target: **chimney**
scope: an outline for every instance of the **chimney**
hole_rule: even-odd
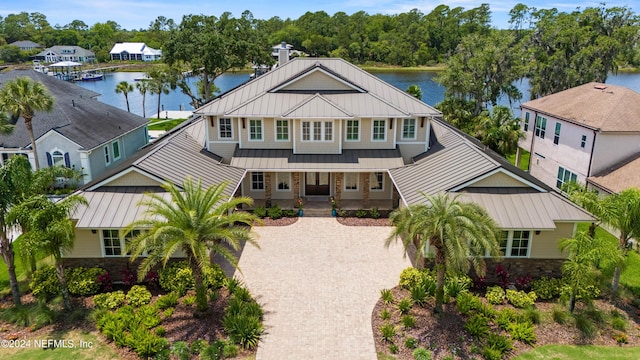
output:
[[[287,62],[289,61],[289,50],[287,46],[287,43],[283,41],[281,44],[280,48],[278,50],[278,66],[282,66],[283,65]]]

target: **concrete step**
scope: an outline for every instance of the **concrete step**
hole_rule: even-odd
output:
[[[323,209],[325,208],[304,208],[303,211],[304,217],[331,217],[331,209],[329,208]]]

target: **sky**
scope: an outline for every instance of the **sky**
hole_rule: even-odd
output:
[[[420,0],[336,0],[294,1],[290,0],[260,1],[233,0],[229,1],[211,0],[37,0],[23,0],[19,1],[3,0],[0,3],[0,16],[25,12],[38,12],[44,14],[51,25],[65,25],[77,19],[83,21],[90,26],[98,22],[103,23],[109,20],[116,21],[124,30],[147,29],[150,23],[160,16],[173,19],[179,25],[183,15],[192,14],[201,14],[218,16],[224,12],[230,12],[235,17],[239,17],[245,9],[251,11],[255,19],[267,19],[277,16],[283,19],[289,18],[296,19],[307,12],[326,11],[330,16],[337,12],[344,12],[349,15],[362,10],[370,14],[396,14],[410,11],[415,8],[426,14],[435,8],[442,1]],[[558,0],[554,1],[544,0],[533,1],[529,0],[486,0],[482,1],[460,0],[445,1],[449,7],[462,7],[468,10],[487,2],[491,8],[493,26],[499,28],[508,28],[508,13],[518,2],[541,9],[546,8],[556,8],[560,11],[569,12],[577,8],[596,7],[605,0]],[[628,6],[635,12],[640,11],[640,0],[608,0],[605,6]]]

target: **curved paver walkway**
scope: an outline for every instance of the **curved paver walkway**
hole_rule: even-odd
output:
[[[287,359],[358,359],[375,360],[376,355],[370,318],[381,289],[394,287],[398,283],[400,271],[410,265],[409,259],[403,259],[401,243],[386,249],[383,241],[391,231],[391,227],[349,227],[341,225],[334,218],[300,218],[294,225],[283,227],[255,227],[261,250],[248,246],[244,249],[239,262],[242,274],[236,272],[235,276],[243,280],[252,293],[264,307],[266,332],[258,348],[257,360]]]

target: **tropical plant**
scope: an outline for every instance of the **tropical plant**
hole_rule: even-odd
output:
[[[176,87],[177,78],[175,72],[171,69],[167,67],[155,67],[146,75],[149,77],[148,84],[148,90],[150,94],[158,94],[157,109],[157,115],[160,119],[161,105],[161,94],[169,94],[170,90],[175,89]]]
[[[445,273],[466,273],[472,264],[477,274],[483,275],[486,270],[483,258],[486,252],[495,256],[500,252],[497,241],[499,232],[497,225],[490,217],[485,210],[476,204],[459,201],[457,196],[452,198],[446,192],[433,196],[423,194],[426,204],[412,205],[393,212],[390,218],[395,227],[385,243],[387,247],[394,241],[401,237],[403,243],[406,256],[413,242],[417,248],[416,255],[419,267],[423,267],[424,262],[429,246],[435,248],[435,267],[437,275],[437,283],[435,295],[436,301],[434,311],[441,312],[444,299]]]
[[[29,136],[31,147],[33,151],[34,157],[35,170],[40,169],[32,122],[36,111],[44,111],[49,112],[53,110],[54,103],[54,99],[42,83],[33,81],[27,77],[19,77],[11,81],[8,81],[0,91],[0,110],[9,113],[16,117],[22,116]]]
[[[22,235],[30,238],[35,245],[45,253],[54,258],[57,276],[64,302],[64,310],[71,310],[69,295],[62,258],[63,254],[72,250],[74,245],[75,235],[74,226],[69,217],[78,206],[88,204],[84,198],[78,195],[71,195],[58,202],[53,202],[43,195],[35,195],[13,207],[7,214],[7,219],[10,224],[28,224],[22,228],[29,230]]]
[[[477,120],[477,124],[475,130],[475,136],[485,145],[496,152],[504,156],[514,153],[518,146],[518,143],[525,135],[520,126],[520,120],[513,116],[511,109],[505,106],[496,106],[492,108],[490,114],[487,109],[481,113]]]
[[[422,90],[419,85],[413,84],[411,86],[410,84],[406,90],[407,93],[419,100],[422,100],[423,93]]]
[[[143,117],[146,118],[146,109],[145,105],[146,101],[146,93],[150,91],[150,87],[148,81],[145,79],[140,80],[142,81],[137,82],[135,86],[142,96],[142,103]]]
[[[122,81],[116,85],[115,92],[118,94],[122,93],[124,95],[128,112],[130,112],[130,107],[129,103],[128,94],[134,90],[134,86],[126,81]]]
[[[258,246],[252,235],[250,228],[256,217],[246,212],[233,211],[241,204],[252,205],[252,199],[245,197],[235,197],[228,201],[224,193],[227,183],[214,185],[204,190],[200,181],[194,182],[189,178],[182,183],[182,190],[170,183],[162,184],[163,188],[170,194],[171,200],[157,194],[151,194],[138,205],[146,207],[145,218],[131,223],[127,228],[127,232],[140,228],[147,229],[130,241],[131,261],[147,253],[140,265],[138,275],[140,281],[158,262],[165,266],[175,252],[181,250],[186,254],[187,260],[193,274],[198,301],[198,310],[207,309],[206,290],[203,279],[205,273],[210,266],[211,258],[217,253],[236,268],[239,261],[232,251],[239,249],[241,241],[247,241],[254,246]]]
[[[8,119],[5,113],[1,111],[0,112],[0,134],[10,134],[13,130],[15,126],[9,123]]]

